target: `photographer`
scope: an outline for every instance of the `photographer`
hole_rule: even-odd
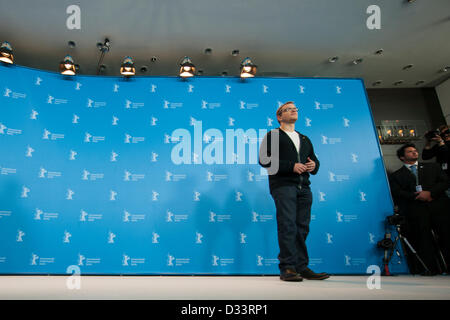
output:
[[[432,274],[438,274],[439,270],[436,260],[436,254],[431,231],[433,229],[439,240],[440,246],[447,264],[449,266],[450,258],[450,214],[448,210],[450,201],[445,193],[448,184],[446,175],[442,170],[440,165],[436,163],[422,163],[418,162],[419,154],[414,144],[406,144],[397,150],[397,156],[404,164],[401,168],[390,175],[389,180],[394,203],[399,207],[399,213],[405,217],[408,236],[411,240],[413,246]],[[414,269],[410,272],[416,273]],[[416,270],[419,273],[423,270]]]
[[[446,173],[450,183],[450,130],[447,125],[443,125],[439,127],[439,130],[428,131],[425,135],[427,142],[423,150],[422,155],[422,160],[429,160],[436,156],[436,160],[441,166],[442,170]],[[450,184],[449,185],[447,191],[447,196],[450,197]],[[432,146],[433,141],[434,145]]]

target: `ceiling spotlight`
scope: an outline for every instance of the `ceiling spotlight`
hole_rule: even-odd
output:
[[[12,48],[9,42],[6,41],[2,43],[0,47],[0,61],[5,62],[3,63],[13,64],[14,59],[13,54]]]
[[[227,76],[228,74],[228,72],[227,71],[223,71],[221,74],[221,76]]]
[[[363,59],[361,58],[354,60],[351,62],[355,65],[359,64],[363,62]]]
[[[382,49],[378,49],[377,52],[376,50],[374,54],[376,55],[380,55],[385,51]]]
[[[257,66],[253,64],[253,63],[249,57],[246,57],[242,62],[240,66],[240,77],[243,78],[247,78],[254,77],[256,73],[257,69]]]
[[[128,56],[124,58],[124,59],[120,69],[120,73],[125,76],[131,76],[135,75],[135,70],[134,63],[131,57]]]
[[[403,70],[408,70],[412,68],[413,66],[413,64],[408,64],[410,65],[405,65],[407,66],[403,67]]]
[[[157,57],[156,56],[152,56],[150,60],[152,61],[150,62],[156,62],[157,61]]]
[[[447,66],[443,68],[439,71],[443,72],[446,72],[450,70],[450,66]]]
[[[66,55],[63,61],[59,64],[60,73],[64,75],[68,75],[72,76],[76,74],[76,70],[73,58],[69,55]]]
[[[140,69],[140,70],[142,73],[146,73],[148,71],[148,67],[146,66],[142,66]]]
[[[69,40],[68,45],[70,48],[75,48],[76,46],[75,42],[74,41],[70,41]]]
[[[400,81],[397,81],[393,84],[396,86],[401,84],[405,81],[403,80],[398,80]]]
[[[381,84],[383,82],[380,80],[375,81],[372,85],[374,86],[377,86]]]
[[[193,65],[191,60],[188,56],[184,57],[180,65],[180,74],[179,72],[180,77],[184,78],[193,77],[195,74],[195,65]]]
[[[339,57],[335,56],[330,58],[327,60],[331,63],[336,63],[334,62],[338,61]]]
[[[212,49],[211,48],[207,48],[204,50],[204,54],[209,55],[213,54],[212,53]]]
[[[233,56],[238,56],[240,52],[238,52],[240,51],[236,49],[232,51],[231,54]]]
[[[425,81],[423,80],[419,80],[421,81],[416,82],[416,85],[421,85],[425,83]]]

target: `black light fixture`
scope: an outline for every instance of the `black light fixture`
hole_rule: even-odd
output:
[[[363,59],[361,58],[359,58],[354,60],[351,62],[355,65],[359,64],[363,62]]]
[[[195,66],[192,62],[190,58],[186,56],[187,57],[184,57],[180,65],[180,74],[179,72],[180,77],[185,78],[193,77],[195,74]]]
[[[5,62],[3,63],[13,64],[14,60],[12,48],[9,42],[5,41],[1,44],[0,49],[0,61]]]
[[[405,80],[399,80],[395,82],[394,83],[395,86],[401,85],[404,81]]]
[[[59,64],[60,73],[64,75],[68,75],[72,76],[76,74],[76,70],[73,58],[69,55],[66,55],[63,61]]]
[[[336,63],[334,62],[338,61],[339,57],[337,56],[335,56],[330,58],[329,57],[328,62],[332,63]]]
[[[240,68],[240,77],[243,78],[247,78],[254,77],[256,73],[257,69],[257,66],[254,64],[253,63],[249,57],[246,57],[242,62]]]
[[[103,43],[99,42],[97,43],[97,47],[101,53],[97,66],[97,75],[98,75],[103,71],[107,68],[105,67],[101,67],[105,65],[103,65],[103,60],[107,52],[108,53],[110,51],[111,43],[109,39],[107,38],[105,38]]]
[[[124,58],[124,59],[120,69],[120,73],[125,76],[131,76],[135,75],[135,70],[134,63],[131,57],[128,56]]]

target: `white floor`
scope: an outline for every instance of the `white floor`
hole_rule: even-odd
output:
[[[367,286],[368,276],[335,276],[323,281],[305,281],[298,283],[281,282],[277,276],[255,276],[251,277],[241,276],[103,276],[83,276],[79,279],[81,284],[80,289],[69,289],[67,284],[76,285],[76,280],[72,278],[68,282],[69,276],[0,276],[0,300],[18,299],[22,300],[37,299],[48,300],[90,299],[177,300],[289,300],[318,299],[322,300],[333,299],[343,300],[390,299],[429,299],[446,300],[450,299],[450,276],[438,276],[430,277],[404,275],[389,277],[381,277],[380,282],[381,288],[369,290]]]

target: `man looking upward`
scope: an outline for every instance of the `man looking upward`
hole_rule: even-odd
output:
[[[306,239],[309,232],[309,227],[311,216],[312,194],[310,188],[309,174],[317,174],[320,164],[314,152],[313,146],[309,138],[295,130],[295,123],[298,118],[298,110],[294,103],[289,101],[279,107],[276,114],[280,127],[267,133],[262,143],[260,151],[260,163],[263,167],[268,168],[270,193],[275,203],[276,209],[278,241],[280,252],[278,256],[279,260],[280,279],[284,281],[302,281],[303,279],[318,280],[329,278],[327,273],[316,273],[308,268],[309,259],[306,244]]]

